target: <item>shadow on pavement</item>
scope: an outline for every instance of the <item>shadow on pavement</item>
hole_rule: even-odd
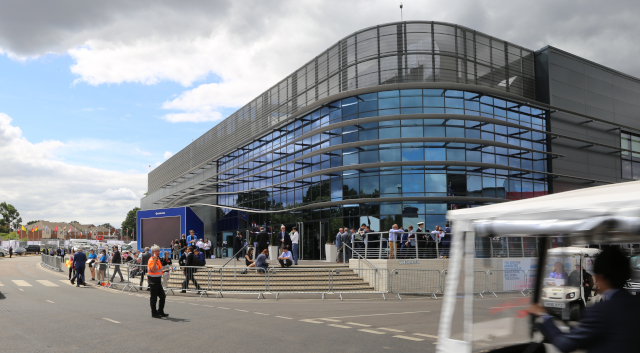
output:
[[[0,293],[0,300],[6,299],[6,298],[4,294]]]
[[[167,318],[163,318],[162,320],[174,322],[191,322],[187,319],[182,319],[178,318],[166,317]]]

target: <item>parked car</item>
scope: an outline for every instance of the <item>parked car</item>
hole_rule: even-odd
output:
[[[23,247],[18,247],[14,249],[13,253],[16,255],[21,255],[21,256],[26,254],[26,249]]]
[[[0,247],[0,257],[10,256],[9,255],[9,251],[6,249],[2,247]]]
[[[27,245],[25,249],[26,251],[26,253],[30,253],[39,254],[41,249],[39,245]]]

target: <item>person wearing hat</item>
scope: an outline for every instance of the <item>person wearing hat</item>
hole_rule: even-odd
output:
[[[424,221],[423,223],[422,221],[417,223],[418,227],[415,232],[416,232],[416,245],[418,248],[418,254],[420,258],[426,258],[426,250],[428,243],[428,237],[427,232],[428,234],[429,230],[424,229]]]

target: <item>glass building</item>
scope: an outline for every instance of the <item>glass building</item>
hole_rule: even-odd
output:
[[[631,151],[626,154],[624,145],[636,140],[633,129],[572,109],[570,104],[556,104],[554,65],[559,66],[561,51],[548,47],[536,52],[455,24],[416,21],[387,24],[365,29],[344,38],[224,120],[149,174],[149,195],[142,200],[142,209],[189,206],[205,221],[205,232],[217,237],[218,243],[237,231],[252,230],[260,224],[277,230],[281,224],[302,230],[301,256],[306,259],[323,258],[323,242],[340,227],[356,227],[365,222],[375,231],[389,229],[394,224],[409,226],[423,220],[427,229],[446,223],[446,211],[544,195],[553,191],[554,183],[571,188],[608,181],[578,172],[554,173],[555,161],[572,159],[567,147],[612,156],[620,165],[616,179],[636,175]],[[556,145],[557,138],[574,144],[584,140],[580,130],[565,132],[562,123],[565,115],[584,120],[579,129],[592,129],[593,122],[607,126],[594,128],[611,132],[611,125],[618,128],[611,141],[593,139],[590,147]],[[552,129],[557,114],[559,130]]]

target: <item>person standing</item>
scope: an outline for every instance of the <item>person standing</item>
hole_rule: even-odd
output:
[[[198,239],[198,241],[196,243],[196,248],[200,250],[203,254],[204,257],[204,239]]]
[[[299,251],[299,234],[297,231],[296,227],[292,227],[292,230],[290,234],[290,238],[292,247],[292,253],[293,257],[294,265],[298,265]]]
[[[256,235],[257,247],[256,245],[257,250],[256,250],[258,254],[262,254],[263,250],[267,249],[268,248],[269,236],[264,227],[260,227],[260,232]]]
[[[75,280],[78,280],[76,285],[78,288],[81,284],[86,286],[85,278],[84,273],[87,260],[87,256],[82,252],[81,248],[76,254],[75,252],[73,259],[73,263],[75,270],[75,276],[71,280],[71,284],[74,284]]]
[[[398,225],[396,224],[395,223],[389,231],[389,238],[388,242],[389,246],[389,259],[396,259],[396,254],[397,250],[396,247],[396,243],[398,239],[398,234],[403,232],[402,230],[398,229]]]
[[[162,267],[163,269],[162,284],[164,288],[168,288],[168,281],[170,277],[170,268],[172,264],[172,262],[171,257],[170,257],[168,252],[164,251],[164,256],[161,260]]]
[[[180,257],[181,246],[179,238],[178,240],[177,238],[174,242],[172,250],[172,253],[173,259],[178,260]]]
[[[339,230],[337,234],[336,235],[335,243],[336,247],[336,262],[338,263],[342,263],[341,259],[342,253],[342,238],[343,228],[339,228]]]
[[[180,240],[179,238],[180,250],[180,256],[183,254],[186,249],[188,245],[187,241],[186,236],[185,234],[182,234]]]
[[[193,230],[190,230],[189,233],[190,233],[187,237],[187,242],[188,246],[192,246],[195,250],[197,243],[198,238],[195,234]]]
[[[280,249],[285,249],[290,250],[292,242],[291,241],[290,236],[286,231],[286,227],[283,225],[281,225],[281,230],[278,234],[278,240],[280,244],[279,245]]]
[[[347,234],[343,237],[343,243],[348,246],[344,246],[345,256],[345,262],[348,264],[352,255],[353,239],[353,238],[355,234],[355,230],[351,227],[350,232],[346,231],[349,229],[345,228],[345,233],[343,234]]]
[[[185,279],[182,285],[182,289],[181,293],[186,293],[187,288],[188,290],[189,281],[192,281],[195,286],[197,290],[202,290],[201,289],[196,280],[194,276],[195,271],[193,267],[196,266],[195,261],[196,261],[195,256],[193,252],[193,249],[190,245],[185,252],[185,263],[184,261],[186,267],[184,272],[185,274]]]
[[[120,282],[124,282],[123,276],[121,272],[120,265],[122,261],[121,255],[117,246],[113,246],[113,255],[110,262],[114,265],[114,269],[113,274],[110,280],[112,283],[116,275],[116,273],[119,274],[120,278]]]
[[[204,245],[205,258],[208,259],[210,259],[212,254],[211,251],[212,244],[210,240],[211,239],[206,239],[206,241]]]
[[[169,316],[164,311],[166,295],[162,286],[161,279],[163,273],[161,260],[159,259],[160,247],[154,244],[151,250],[152,255],[147,262],[148,279],[150,290],[150,303],[152,315],[153,318],[160,318]],[[158,306],[156,310],[156,302]],[[159,304],[158,302],[159,297]]]
[[[242,257],[242,250],[244,246],[244,240],[240,231],[239,230],[234,238],[233,249],[235,258],[238,260]]]
[[[93,281],[95,281],[95,264],[97,259],[97,255],[93,249],[92,250],[91,248],[90,253],[87,258],[90,260],[89,265],[92,278],[90,279]]]
[[[99,264],[98,265],[98,285],[102,285],[103,283],[106,279],[105,274],[107,266],[108,258],[106,254],[106,250],[102,249],[101,251],[101,255],[98,260]]]
[[[140,257],[140,263],[141,267],[140,276],[140,282],[139,286],[142,290],[145,275],[147,272],[147,268],[146,264],[148,264],[149,260],[152,256],[152,254],[150,251],[149,247],[145,247],[144,251]],[[150,291],[150,289],[147,285],[146,291]]]
[[[12,258],[13,251],[13,247],[11,246],[10,245],[9,252],[10,258]]]

